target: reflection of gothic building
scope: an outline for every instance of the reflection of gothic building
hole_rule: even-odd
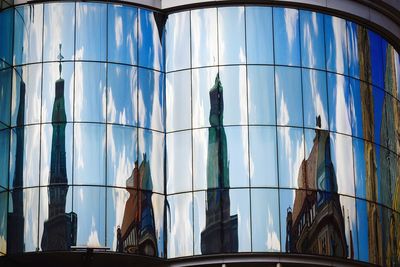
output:
[[[226,136],[223,126],[223,88],[218,74],[214,85],[209,92],[211,108],[209,118],[210,125],[208,137],[207,177],[207,186],[208,188],[206,196],[207,209],[206,210],[206,225],[204,230],[201,234],[201,250],[203,254],[226,252],[236,252],[238,249],[238,220],[237,215],[230,215],[229,180],[229,163],[227,157],[227,145]]]
[[[59,67],[60,77],[55,84],[55,97],[52,115],[52,122],[53,132],[52,136],[51,157],[48,192],[49,198],[48,220],[44,222],[44,227],[43,236],[41,242],[41,247],[43,251],[54,250],[68,250],[76,244],[77,226],[77,217],[75,212],[65,213],[67,193],[68,191],[68,181],[66,165],[65,131],[67,119],[66,119],[64,95],[64,79],[61,78],[61,61],[62,57],[60,52],[59,58],[60,62]]]
[[[136,161],[135,163],[135,167],[131,175],[126,182],[127,191],[129,192],[129,199],[126,201],[122,226],[117,228],[117,246],[116,251],[126,253],[143,254],[141,255],[156,256],[157,254],[157,248],[155,228],[154,213],[151,199],[152,195],[151,191],[152,189],[151,175],[149,162],[147,158],[145,153],[142,162],[139,167]],[[139,189],[145,189],[149,191],[143,191]]]

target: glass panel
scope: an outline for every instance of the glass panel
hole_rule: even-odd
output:
[[[220,120],[223,125],[236,125],[240,124],[243,125],[247,124],[247,99],[246,76],[246,66],[230,66],[226,67],[220,67],[220,81],[218,76],[216,79],[217,88],[213,87],[210,91],[210,102],[214,102],[216,99],[219,104],[219,112]],[[219,89],[217,95],[214,89]],[[213,127],[214,125],[210,122]],[[211,116],[212,111],[210,111]]]
[[[43,64],[43,83],[42,106],[42,122],[48,122],[73,121],[73,105],[74,83],[73,85],[74,77],[74,63],[66,62],[61,64],[55,63],[47,63]]]
[[[117,123],[127,125],[137,125],[137,68],[123,65],[108,64],[108,68],[107,104],[107,122],[112,123]]]
[[[141,129],[138,130],[139,138],[139,169],[143,169],[142,179],[140,188],[148,190],[154,192],[164,193],[164,158],[165,134]]]
[[[144,9],[139,9],[139,65],[145,67],[154,69],[162,71],[164,70],[164,64],[163,46],[164,40],[164,29],[166,18],[163,14],[149,11]]]
[[[363,38],[363,34],[366,30],[364,28],[351,21],[346,21],[348,42],[349,70],[349,74],[351,77],[360,78],[360,67],[364,73],[366,68],[360,64],[360,58],[366,55],[366,51],[360,51],[359,53],[359,48],[363,50],[369,49],[368,44],[365,44]]]
[[[280,252],[280,245],[279,214],[278,190],[268,189],[251,189],[251,199],[252,243],[252,252]]]
[[[8,130],[4,130],[0,131],[0,161],[0,186],[5,187],[3,188],[8,188],[9,174],[9,165],[10,145],[10,130],[6,129]],[[0,249],[1,247],[1,240],[0,242]],[[1,248],[0,251],[1,253]]]
[[[273,64],[273,42],[272,15],[272,7],[260,7],[245,7],[246,17],[246,35],[247,57],[247,64]]]
[[[77,186],[73,186],[73,213],[77,220],[77,235],[76,242],[77,246],[98,247],[104,247],[105,245],[105,188],[101,187]]]
[[[326,56],[326,60],[327,70],[342,74],[348,74],[348,61],[346,45],[346,20],[336,17],[325,15],[325,40]]]
[[[274,37],[275,59],[275,64],[283,65],[300,66],[300,51],[299,28],[299,13],[297,9],[283,8],[273,8],[274,32]]]
[[[387,135],[388,135],[383,145],[387,146],[391,150],[400,155],[400,124],[396,123],[400,121],[400,103],[393,97],[386,93],[385,100],[385,111],[386,117]]]
[[[323,14],[302,10],[300,10],[300,26],[301,46],[302,66],[307,67],[321,69],[325,69],[324,32],[324,19]]]
[[[278,183],[277,162],[277,156],[276,131],[275,127],[258,127],[254,126],[249,128],[250,162],[250,178],[252,187],[263,186],[270,186],[277,187]]]
[[[41,167],[40,176],[40,185],[68,184],[72,184],[72,167],[73,139],[73,127],[71,123],[61,122],[50,124],[42,124],[41,153],[41,158],[40,163]]]
[[[368,159],[367,154],[366,148],[369,148],[363,143],[366,141],[359,139],[353,138],[353,145],[354,166],[355,184],[356,197],[366,198],[367,196],[367,171],[366,166],[370,164],[365,160]]]
[[[167,132],[172,131],[185,129],[189,129],[191,126],[191,71],[180,71],[182,72],[177,72],[166,74],[166,126]]]
[[[385,95],[384,91],[376,87],[372,87],[373,107],[373,116],[374,120],[372,125],[374,126],[374,139],[373,141],[377,144],[384,144],[386,140],[383,138],[387,136],[386,120],[384,116],[384,109]]]
[[[163,112],[164,104],[164,92],[163,88],[164,84],[164,74],[158,72],[145,69],[139,68],[139,115],[139,126],[146,128],[151,129],[162,131],[164,130],[164,116]]]
[[[7,227],[8,213],[7,200],[8,196],[8,192],[2,192],[4,193],[0,193],[0,255],[8,253],[7,252]]]
[[[328,107],[327,102],[326,79],[326,73],[321,71],[311,70],[307,69],[303,69],[302,72],[303,94],[304,121],[304,126],[312,128],[319,128],[328,130]]]
[[[186,131],[182,132],[171,133],[166,135],[166,147],[167,181],[167,194],[178,193],[176,192],[192,191],[192,166],[191,135],[191,131]]]
[[[141,186],[136,183],[140,183],[138,175],[141,172],[138,170],[137,153],[137,129],[132,127],[125,127],[113,125],[107,125],[107,185],[126,187],[138,188]]]
[[[39,186],[39,174],[40,136],[40,125],[36,125],[34,126],[29,126],[18,128],[13,128],[11,132],[11,143],[10,148],[11,152],[10,157],[10,180],[9,187],[12,188],[36,186]]]
[[[279,182],[279,186],[282,187],[298,188],[298,187],[302,186],[299,182],[303,176],[303,167],[302,163],[304,159],[304,144],[303,129],[284,127],[278,127],[278,148]]]
[[[14,26],[14,52],[13,59],[14,65],[18,65],[27,63],[38,62],[42,61],[42,41],[43,19],[43,4],[30,4],[28,5],[20,6],[15,9]]]
[[[13,17],[14,9],[10,8],[0,12],[0,25],[2,25],[2,29],[0,31],[0,40],[10,40],[7,42],[3,42],[1,46],[0,47],[0,68],[7,66],[3,63],[6,62],[10,65],[12,64],[12,42],[11,42],[13,35]]]
[[[218,102],[214,104],[213,110],[211,110],[211,102],[214,98],[212,92],[217,90],[220,83],[219,77],[218,68],[203,68],[199,69],[192,69],[192,95],[193,123],[193,128],[206,127],[216,123],[209,121],[213,118],[211,112],[217,112],[219,107]]]
[[[224,187],[249,187],[248,148],[248,127],[227,127],[221,131],[225,130],[226,136],[224,141],[224,135],[223,131],[219,137],[217,128],[210,128],[209,132],[208,160],[207,164],[211,170],[211,164],[216,164],[215,159],[218,159],[219,166],[223,168],[222,171],[224,176],[223,180]],[[210,182],[211,178],[208,174],[208,179]],[[223,165],[220,164],[222,159]],[[213,178],[214,182],[215,184],[215,178]],[[217,154],[214,152],[220,152]],[[207,188],[211,188],[209,185]],[[212,159],[213,163],[210,162]],[[222,149],[222,151],[218,150]]]
[[[357,137],[364,138],[363,131],[364,131],[363,126],[363,114],[365,118],[365,115],[363,112],[367,112],[368,116],[370,113],[369,109],[366,105],[365,96],[368,89],[369,85],[356,79],[350,79],[349,82],[350,95],[351,115],[351,119],[352,135]]]
[[[104,125],[90,124],[74,124],[74,177],[73,184],[88,184],[105,185],[105,150],[106,134]]]
[[[83,62],[75,62],[75,113],[75,121],[105,122],[106,112],[106,64]]]
[[[247,65],[248,77],[248,100],[249,124],[259,124],[274,125],[276,124],[275,109],[275,101],[274,78],[274,71],[273,67],[263,66],[255,66]]]
[[[74,47],[75,13],[75,3],[52,3],[44,5],[44,28],[43,61],[53,61],[62,59],[73,60],[74,54]],[[62,48],[62,57],[60,57],[60,51]]]
[[[245,29],[244,7],[222,7],[218,9],[218,33],[219,65],[230,64],[237,64],[246,62]]]
[[[190,256],[193,252],[193,214],[192,197],[192,193],[185,193],[187,194],[182,194],[167,196],[167,232],[168,236],[167,251],[168,252],[167,257],[170,258],[185,256]]]
[[[370,61],[371,67],[370,72],[371,70],[372,84],[373,84],[381,88],[384,88],[384,80],[383,55],[387,55],[383,49],[383,45],[382,43],[384,42],[381,36],[376,33],[372,31],[368,30],[368,35],[369,45],[370,51]]]
[[[397,87],[400,87],[399,83],[400,83],[399,55],[391,44],[387,45],[386,53],[384,56],[386,59],[386,63],[384,67],[385,75],[385,91],[386,91],[390,94],[395,97],[397,97]]]
[[[106,61],[106,37],[107,25],[106,27],[107,19],[107,4],[91,3],[78,3],[76,5],[76,36],[75,59],[78,60],[87,60]],[[80,72],[76,71],[78,75]]]
[[[108,61],[124,63],[133,65],[137,65],[137,15],[137,8],[132,7],[128,6],[118,5],[113,5],[109,4],[108,7]]]
[[[10,125],[10,113],[12,85],[12,68],[11,68],[1,71],[0,72],[0,106],[2,107],[2,111],[0,113],[0,122],[4,123],[6,125]]]
[[[379,202],[380,203],[387,206],[387,207],[391,207],[394,199],[394,193],[396,185],[397,184],[392,184],[392,171],[390,167],[391,160],[390,151],[380,146],[379,150],[380,154],[379,157],[380,161],[378,165],[378,169],[380,173],[380,193],[381,191]]]
[[[277,124],[281,125],[302,126],[303,124],[302,101],[301,80],[301,73],[300,69],[296,68],[284,67],[275,67],[276,91],[277,113]]]
[[[212,177],[213,173],[212,172],[215,167],[216,170],[219,166],[213,166],[212,158],[212,154],[219,152],[217,147],[214,153],[211,148],[215,146],[215,141],[211,140],[210,136],[212,131],[210,127],[210,129],[201,129],[193,130],[193,190],[203,190],[208,188],[208,176]],[[220,130],[220,138],[224,138],[223,134]],[[212,130],[216,132],[218,130]]]
[[[185,12],[181,12],[172,14],[168,16],[166,27],[166,51],[165,55],[166,59],[166,71],[174,71],[174,70],[190,68],[190,16],[190,12],[189,11]]]
[[[72,187],[65,185],[61,186],[40,187],[40,202],[39,225],[39,245],[41,251],[61,251],[70,250],[72,246],[76,246],[77,231],[76,233],[77,222],[81,218],[77,218],[77,214],[72,211]]]
[[[38,236],[38,224],[39,190],[38,188],[32,188],[28,189],[18,189],[10,192],[9,197],[9,202],[8,225],[14,227],[8,227],[7,238],[8,239],[7,250],[7,254],[14,254],[24,252],[33,252],[37,250],[38,246],[37,240]]]
[[[30,65],[21,67],[17,67],[14,72],[13,78],[12,101],[12,109],[11,113],[12,126],[18,125],[19,126],[26,124],[36,123],[40,122],[41,91],[41,79],[42,72],[41,64]]]
[[[327,80],[328,78],[328,100],[330,128],[331,131],[343,133],[351,135],[351,114],[350,97],[349,93],[350,91],[348,87],[349,81],[348,79],[341,75],[337,75],[328,73]]]
[[[341,240],[345,242],[346,246],[344,257],[354,260],[359,258],[358,255],[358,246],[357,229],[356,212],[356,208],[355,199],[350,197],[340,196],[340,203],[342,212],[335,216],[340,218],[340,222],[344,224],[344,229],[342,225],[341,234]]]
[[[165,209],[166,205],[165,200],[165,195],[153,194],[152,197],[152,204],[154,216],[155,231],[155,235],[157,244],[157,256],[161,258],[165,258],[166,254],[165,250],[164,252],[165,246],[165,242],[164,238],[166,237],[165,233],[166,229],[164,229],[164,224],[166,216],[164,216]]]
[[[208,9],[197,9],[191,11],[191,37],[192,65],[193,68],[204,66],[210,66],[218,64],[217,27],[217,8],[210,8]]]

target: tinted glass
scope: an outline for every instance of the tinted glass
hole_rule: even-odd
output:
[[[300,10],[300,30],[301,46],[302,66],[312,68],[325,69],[325,59],[324,26],[324,18],[323,14],[302,10]]]
[[[8,196],[8,192],[2,192],[4,193],[0,193],[0,255],[6,253],[7,251],[7,223],[8,219],[7,215],[8,213],[7,200]]]
[[[218,142],[213,143],[209,146],[209,151],[208,158],[214,157],[214,161],[216,156],[215,149],[217,143],[222,141],[222,146],[226,142],[226,155],[224,155],[224,148],[218,148],[223,150],[218,154],[219,158],[219,161],[225,162],[226,165],[222,167],[227,187],[249,187],[248,146],[248,127],[225,127],[226,141],[224,141],[223,133],[220,137],[217,137]],[[215,140],[216,137],[212,127],[209,131],[209,140]],[[212,177],[208,177],[209,180]]]
[[[371,73],[372,83],[380,88],[384,88],[384,67],[383,60],[386,60],[386,51],[383,50],[384,44],[385,42],[380,35],[372,31],[368,30],[368,37],[369,43],[368,43],[370,50],[370,55],[369,53],[371,68]],[[385,55],[385,58],[382,57]]]
[[[349,83],[348,78],[341,75],[339,75],[328,73],[327,79],[328,81],[328,98],[330,130],[333,131],[347,134],[351,135],[351,118],[350,120],[351,112],[350,104]]]
[[[213,168],[218,170],[218,166],[216,166],[211,162],[212,148],[217,141],[213,141],[211,137],[213,129],[201,129],[193,130],[193,190],[205,189],[209,188],[208,183],[208,176],[212,177],[211,170],[209,172],[208,168],[212,169]],[[223,138],[223,134],[220,132],[215,136],[222,136],[219,138]],[[207,155],[210,154],[210,157]],[[207,162],[210,160],[210,163]]]
[[[9,169],[10,141],[10,130],[4,130],[0,131],[0,161],[0,186],[5,187],[3,188],[8,188],[8,184],[9,176],[8,178],[9,173]],[[0,191],[4,190],[1,187]]]
[[[325,15],[325,38],[326,60],[327,71],[332,71],[337,73],[346,74],[348,73],[348,61],[346,45],[346,20],[336,17]]]
[[[11,104],[12,84],[12,68],[0,71],[0,105],[2,108],[2,112],[0,112],[0,122],[1,122],[6,125],[10,125],[10,108]]]
[[[353,138],[353,148],[354,166],[355,186],[356,196],[358,197],[365,198],[367,197],[366,190],[367,173],[366,166],[367,161],[366,163],[367,154],[366,147],[364,144],[365,141],[359,139]]]
[[[350,79],[349,83],[350,95],[350,102],[351,110],[350,108],[352,135],[354,136],[362,138],[364,137],[363,119],[367,114],[371,114],[370,110],[362,99],[366,99],[366,95],[368,95],[368,91],[372,88],[367,84],[355,79]]]
[[[347,21],[348,54],[349,58],[348,57],[349,63],[349,75],[356,78],[360,78],[360,68],[363,70],[362,66],[360,66],[360,58],[366,51],[359,51],[359,44],[360,46],[363,38],[362,33],[365,32],[365,29],[353,22]],[[366,50],[368,47],[368,45],[364,44],[363,48]],[[366,77],[361,77],[364,78]]]
[[[2,29],[0,31],[0,40],[12,40],[13,34],[13,16],[14,10],[11,8],[0,12],[0,25],[2,25]],[[2,68],[6,66],[5,62],[7,62],[10,66],[12,63],[12,42],[3,42],[1,47],[0,48],[0,68]]]

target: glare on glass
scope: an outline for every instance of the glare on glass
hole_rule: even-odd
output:
[[[9,172],[9,168],[10,138],[10,130],[6,129],[1,131],[0,132],[0,148],[1,146],[0,152],[1,150],[0,157],[0,186],[5,187],[3,188],[8,188]]]
[[[166,51],[165,55],[166,67],[166,71],[172,71],[181,69],[185,69],[190,67],[191,60],[190,55],[190,12],[188,11],[186,12],[182,12],[176,13],[169,15],[166,25],[165,43]]]
[[[349,86],[349,82],[348,78],[341,75],[333,74],[329,72],[327,77],[328,89],[328,96],[329,118],[330,130],[336,132],[344,133],[350,135],[351,135],[351,112]]]
[[[327,70],[342,74],[348,74],[348,63],[346,35],[346,22],[344,19],[327,15],[325,15],[325,42],[326,60],[326,64]]]
[[[0,73],[0,105],[2,108],[2,112],[0,112],[0,122],[4,124],[5,125],[10,125],[10,109],[11,103],[10,99],[12,92],[12,74],[13,70],[14,69],[10,68],[9,69],[1,70]],[[0,126],[1,129],[3,127],[1,126]]]

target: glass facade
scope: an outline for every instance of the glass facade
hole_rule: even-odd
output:
[[[291,8],[247,5],[202,8],[167,14],[133,6],[109,3],[65,2],[28,4],[0,11],[1,36],[0,58],[0,255],[24,252],[72,250],[76,247],[98,247],[121,253],[173,258],[221,253],[252,252],[273,252],[324,255],[390,266],[400,265],[400,56],[393,46],[378,34],[351,21],[321,13]]]

